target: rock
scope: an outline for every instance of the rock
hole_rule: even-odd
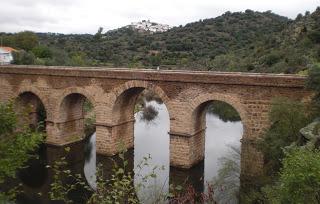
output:
[[[316,120],[300,130],[301,135],[307,140],[307,142],[306,146],[310,148],[314,148],[318,146],[320,139],[320,121],[318,120]]]

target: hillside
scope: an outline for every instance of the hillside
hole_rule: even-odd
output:
[[[249,10],[234,13],[228,12],[219,17],[202,20],[182,26],[172,28],[165,32],[141,32],[129,26],[102,33],[102,28],[94,35],[70,35],[46,33],[37,33],[36,36],[41,45],[29,50],[38,58],[32,63],[51,65],[79,65],[129,67],[152,67],[159,66],[170,69],[218,70],[229,71],[276,72],[295,73],[305,69],[310,65],[320,60],[320,7],[312,14],[307,12],[293,20],[275,14],[269,11],[265,12],[256,12]],[[24,48],[17,43],[18,34],[8,34],[2,33],[4,44],[18,48]],[[48,55],[42,55],[45,50]]]

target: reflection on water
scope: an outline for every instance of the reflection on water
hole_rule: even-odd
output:
[[[146,189],[138,193],[139,198],[143,200],[154,198],[159,191],[159,189],[163,192],[168,192],[169,188],[169,170],[170,172],[170,183],[175,183],[180,184],[188,180],[195,188],[199,192],[203,191],[206,183],[211,182],[218,173],[218,171],[221,167],[221,162],[219,162],[219,158],[226,156],[230,150],[229,146],[240,147],[240,140],[242,135],[243,129],[241,122],[224,122],[216,115],[208,113],[206,119],[207,126],[205,140],[205,160],[190,169],[186,170],[170,167],[169,162],[169,133],[170,124],[168,112],[164,104],[158,104],[156,101],[146,102],[146,107],[153,106],[158,113],[157,117],[150,121],[145,120],[143,111],[139,111],[135,116],[136,120],[134,128],[134,162],[135,184],[142,182],[142,177],[150,173],[155,166],[161,167],[164,166],[163,170],[156,169],[157,177],[148,180]],[[87,179],[89,178],[90,185],[95,188],[94,179],[95,181],[95,149],[93,147],[91,154],[91,159],[85,163],[85,174]],[[148,159],[148,166],[141,169],[136,166],[147,156],[150,155],[151,159]],[[95,136],[93,135],[90,141],[95,148]],[[240,182],[238,178],[232,182]]]
[[[182,184],[186,179],[194,186],[197,191],[203,191],[205,188],[205,183],[212,181],[217,174],[220,167],[219,158],[228,154],[229,145],[240,147],[240,140],[243,130],[241,122],[224,122],[215,115],[207,113],[206,118],[207,126],[205,140],[205,160],[192,168],[188,170],[177,169],[169,166],[169,135],[168,135],[170,124],[168,112],[164,104],[159,104],[154,101],[146,102],[146,106],[152,105],[158,113],[152,121],[147,121],[143,119],[143,113],[140,111],[135,114],[136,121],[134,128],[134,150],[128,151],[126,157],[129,161],[129,166],[135,173],[134,184],[141,183],[141,175],[145,175],[151,172],[154,166],[164,167],[163,170],[156,169],[157,177],[147,181],[147,188],[137,193],[139,197],[145,204],[149,198],[156,197],[157,191],[168,192],[169,188],[169,184]],[[96,169],[96,163],[103,163],[107,175],[111,175],[111,170],[115,157],[96,156],[95,133],[88,140],[87,144],[81,143],[73,144],[68,159],[72,171],[83,174],[92,188],[96,189],[95,175]],[[27,197],[33,196],[40,191],[43,195],[41,201],[35,203],[48,203],[46,192],[50,189],[50,184],[52,173],[50,170],[42,168],[45,165],[51,163],[63,155],[63,148],[53,147],[48,146],[46,149],[43,149],[41,154],[45,159],[41,160],[40,164],[30,163],[30,167],[20,173],[21,179],[25,185],[24,190],[26,190]],[[148,167],[141,169],[138,166],[139,162],[150,154],[151,159],[148,160]],[[39,178],[41,182],[36,179],[30,182],[24,178]],[[72,196],[80,196],[79,191]],[[239,183],[239,180],[234,181]]]
[[[228,203],[233,204],[238,202],[238,197],[237,193],[231,191],[230,184],[237,188],[232,190],[238,192],[240,184],[239,172],[226,172],[232,169],[225,166],[230,164],[221,159],[234,159],[233,155],[230,155],[231,147],[234,147],[239,150],[241,145],[240,140],[242,136],[243,132],[243,127],[241,122],[226,122],[222,121],[219,117],[213,114],[206,114],[206,122],[207,126],[205,138],[205,158],[204,179],[205,183],[212,183],[216,184],[214,187],[214,196],[216,200],[222,203]],[[224,176],[226,173],[230,174],[231,173],[230,177],[226,179],[218,178]],[[240,166],[240,158],[236,158],[235,162]],[[221,168],[224,172],[218,177],[218,173]],[[228,200],[228,202],[223,201]]]
[[[150,200],[157,197],[157,193],[162,192],[168,192],[169,188],[169,126],[170,124],[168,112],[164,104],[159,104],[155,101],[151,101],[146,103],[146,107],[153,106],[158,114],[152,121],[146,121],[144,115],[143,110],[135,114],[136,121],[134,128],[134,162],[135,180],[135,184],[141,183],[144,176],[151,172],[155,166],[164,167],[162,170],[158,169],[155,172],[157,176],[156,178],[149,179],[146,186],[147,186],[143,192],[138,192],[139,198],[147,203],[149,199]],[[148,161],[148,166],[141,169],[138,165],[149,153],[151,158]]]
[[[85,159],[86,157],[84,168],[84,174],[86,179],[88,183],[92,189],[96,190],[97,185],[96,184],[96,143],[96,133],[95,133],[89,138],[89,142],[86,144],[85,149],[87,150]]]

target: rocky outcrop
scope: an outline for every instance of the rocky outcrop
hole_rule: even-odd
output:
[[[320,143],[320,119],[317,120],[311,123],[305,127],[300,130],[301,135],[303,136],[306,141],[306,145],[304,145],[308,148],[312,148],[311,149],[319,147]]]

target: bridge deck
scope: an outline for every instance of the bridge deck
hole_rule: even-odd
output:
[[[128,79],[135,80],[158,81],[171,81],[178,82],[176,81],[195,83],[223,84],[246,85],[286,87],[304,87],[306,77],[297,75],[281,74],[259,73],[233,72],[200,71],[178,70],[165,70],[143,69],[117,68],[95,67],[70,67],[22,65],[5,65],[0,67],[0,74],[36,75],[49,76],[61,76],[99,78]]]

